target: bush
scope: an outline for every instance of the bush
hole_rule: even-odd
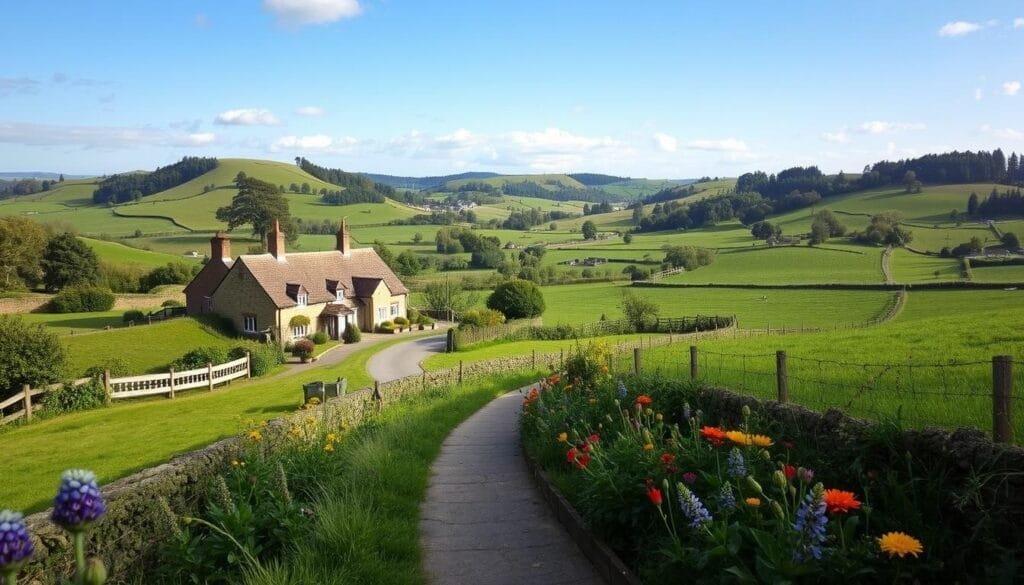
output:
[[[417,309],[413,308],[408,308],[407,313],[408,319],[410,323],[418,323],[419,319],[422,315]]]
[[[297,357],[303,360],[307,360],[311,358],[315,350],[315,345],[311,340],[305,339],[301,339],[294,343],[292,351],[293,356]]]
[[[361,333],[358,327],[350,324],[345,330],[342,335],[342,339],[344,343],[349,344],[357,343],[361,341]]]
[[[122,358],[112,358],[99,362],[93,365],[86,370],[83,377],[98,378],[102,379],[105,372],[109,370],[111,377],[124,377],[132,374],[128,362]]]
[[[317,331],[309,337],[316,345],[321,345],[326,343],[329,341],[329,337],[327,333],[323,331]]]
[[[281,349],[275,344],[266,344],[249,341],[230,350],[228,356],[231,361],[245,356],[246,351],[250,353],[250,372],[253,377],[263,376],[268,374],[279,365],[285,363],[285,356]]]
[[[99,312],[111,310],[115,301],[115,297],[109,290],[92,287],[67,289],[55,295],[50,301],[48,307],[50,313],[57,313]]]
[[[63,388],[52,390],[43,395],[42,404],[45,413],[54,415],[97,408],[104,406],[106,402],[106,394],[101,376],[92,378],[89,382],[78,386],[73,386],[69,383],[65,383]]]
[[[487,307],[502,312],[508,319],[531,318],[541,315],[545,308],[545,304],[542,293],[537,285],[531,281],[519,280],[513,280],[499,285],[487,300]]]
[[[377,331],[380,333],[384,333],[393,334],[395,331],[395,326],[393,322],[389,321],[384,321],[378,325]]]
[[[130,322],[139,323],[143,322],[147,318],[144,312],[140,310],[133,309],[126,311],[123,315],[122,320],[126,323]]]
[[[394,324],[401,327],[405,327],[409,325],[410,321],[410,320],[400,316],[394,319]]]
[[[46,383],[56,382],[61,376],[65,363],[64,349],[56,334],[39,325],[29,325],[19,316],[0,315],[0,400],[6,399],[23,384],[29,384],[34,387]]]
[[[304,326],[308,326],[311,322],[308,316],[301,315],[296,315],[291,318],[289,322],[289,327],[293,328],[298,327]]]
[[[416,321],[420,325],[431,325],[435,322],[433,319],[425,315],[420,314]]]
[[[499,325],[505,322],[505,315],[498,311],[491,309],[472,309],[462,314],[460,327],[487,327]]]
[[[215,347],[202,347],[191,350],[178,359],[171,363],[171,367],[178,371],[197,369],[212,364],[217,365],[229,361],[227,352],[223,349]]]
[[[182,302],[174,299],[167,299],[161,303],[161,307],[180,307],[184,306]]]

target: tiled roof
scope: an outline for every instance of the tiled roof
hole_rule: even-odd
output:
[[[320,315],[336,316],[339,315],[349,315],[354,314],[354,311],[350,308],[344,305],[335,303],[325,305],[325,306]]]
[[[185,295],[211,296],[228,272],[233,264],[233,261],[229,259],[219,261],[211,259],[203,267],[200,271],[184,289]]]
[[[348,297],[369,296],[356,289],[352,281],[367,279],[383,280],[393,294],[407,294],[408,290],[401,281],[381,259],[372,248],[353,249],[346,258],[338,250],[287,254],[282,262],[268,254],[238,256],[237,262],[244,264],[278,308],[296,306],[296,301],[289,296],[288,285],[301,285],[308,293],[308,304],[318,304],[336,300],[336,294],[329,289],[329,285],[341,286]],[[337,281],[336,285],[328,281]]]
[[[354,293],[356,297],[364,298],[372,296],[382,280],[381,278],[370,278],[357,276],[352,279],[354,289]]]

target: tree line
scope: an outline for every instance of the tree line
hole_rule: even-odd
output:
[[[184,157],[181,161],[146,173],[128,173],[111,176],[101,182],[93,194],[93,201],[100,204],[121,203],[138,200],[146,196],[175,187],[202,175],[216,168],[219,160],[211,157]]]
[[[1008,189],[1001,193],[994,187],[988,197],[983,201],[979,200],[978,195],[974,192],[969,196],[967,206],[967,214],[976,217],[992,217],[1010,215],[1024,215],[1024,198],[1020,189]]]
[[[295,162],[305,172],[325,182],[344,187],[344,192],[324,195],[322,199],[327,203],[335,205],[345,205],[353,203],[382,203],[385,197],[396,198],[396,191],[393,187],[373,181],[364,175],[355,173],[350,173],[339,169],[322,167],[311,162],[303,157],[296,157]]]
[[[48,191],[59,183],[65,181],[62,174],[58,180],[40,180],[32,178],[9,180],[0,180],[0,199],[33,194]]]

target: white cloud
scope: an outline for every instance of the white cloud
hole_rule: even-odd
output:
[[[983,90],[980,88],[976,88],[974,91],[974,97],[975,101],[981,101],[983,98]]]
[[[310,105],[296,108],[296,113],[303,116],[312,117],[319,117],[324,115],[324,111],[321,107]]]
[[[653,139],[656,145],[661,151],[670,153],[676,151],[678,146],[678,140],[673,136],[659,132],[653,135]]]
[[[1002,139],[1020,141],[1024,140],[1024,131],[1020,131],[1012,128],[993,128],[989,125],[986,124],[981,127],[982,132],[993,136]]]
[[[1016,28],[1024,28],[1024,17],[1018,17],[1013,20],[1013,27]]]
[[[298,150],[337,153],[346,152],[359,142],[356,138],[350,137],[335,138],[322,134],[298,136],[293,135],[280,137],[271,146],[271,151],[288,150]]]
[[[820,135],[821,139],[827,142],[840,143],[845,143],[849,141],[849,137],[847,131],[843,129],[833,133],[829,132],[825,132]]]
[[[73,126],[27,123],[0,123],[0,142],[28,146],[51,146],[74,145],[90,148],[112,149],[123,148],[136,148],[142,146],[187,147],[205,146],[216,141],[216,135],[209,133],[189,133],[142,127]]]
[[[264,9],[274,15],[278,22],[283,25],[292,27],[327,24],[346,18],[352,18],[361,14],[362,10],[358,0],[264,0],[263,5]]]
[[[215,123],[223,125],[264,126],[273,126],[280,125],[280,121],[269,109],[253,108],[243,108],[239,109],[228,110],[218,115],[215,119]]]
[[[859,128],[859,132],[870,134],[888,134],[903,131],[922,131],[927,129],[926,125],[922,123],[908,123],[881,121],[875,121],[863,122]]]
[[[749,151],[749,147],[744,141],[733,138],[713,140],[698,140],[692,141],[687,144],[687,148],[698,150],[721,152],[742,153]]]
[[[187,136],[187,140],[191,145],[198,146],[208,145],[216,141],[216,134],[207,132],[203,133],[192,133]]]
[[[973,22],[961,21],[954,21],[946,24],[941,27],[938,32],[939,36],[946,37],[958,37],[973,33],[985,28],[985,24]]]
[[[609,137],[587,137],[573,134],[567,131],[557,128],[548,128],[542,131],[511,131],[502,136],[503,140],[524,153],[573,153],[588,152],[596,149],[617,146],[618,142]]]
[[[1019,92],[1021,88],[1021,82],[1015,80],[1013,81],[1007,81],[1002,84],[1002,94],[1009,96],[1016,96]]]

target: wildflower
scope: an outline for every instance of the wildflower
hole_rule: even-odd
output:
[[[574,446],[567,451],[566,458],[567,462],[572,463],[574,462],[579,454],[578,450]]]
[[[855,510],[861,507],[861,502],[859,502],[853,492],[834,489],[827,489],[824,493],[824,499],[829,513],[836,514],[846,513],[851,510]]]
[[[698,477],[696,473],[692,472],[687,472],[682,475],[683,482],[691,485],[695,483]]]
[[[647,443],[643,446],[643,450],[646,452],[652,451],[654,449],[654,445],[651,443]]]
[[[652,480],[647,480],[647,496],[653,505],[659,507],[662,505],[662,493],[660,489],[651,485],[653,484]]]
[[[665,453],[661,455],[660,460],[663,465],[668,465],[672,463],[675,459],[675,455],[669,453]]]
[[[744,405],[741,410],[742,416],[745,418],[749,418],[751,415],[751,410],[749,406],[750,405]]]
[[[801,467],[797,471],[798,476],[802,482],[806,484],[810,484],[813,480],[815,475],[813,470]]]
[[[563,442],[561,443],[567,442],[568,438],[568,434],[566,432],[562,432],[557,436],[558,442]]]
[[[582,454],[576,459],[575,463],[578,469],[585,469],[588,465],[590,461],[590,457],[586,454]]]
[[[663,415],[662,413],[659,413],[655,414],[655,420],[658,422],[662,422],[663,420]]]
[[[248,439],[254,442],[260,442],[263,438],[262,433],[258,430],[254,430],[249,432]]]
[[[796,478],[797,474],[797,468],[792,465],[785,465],[782,470],[784,475],[789,482]]]
[[[334,444],[332,443],[326,443],[324,447],[324,451],[327,452],[333,452],[334,450]]]
[[[34,545],[22,519],[22,514],[8,510],[2,510],[0,514],[0,575],[14,575],[34,553]]]
[[[214,480],[214,486],[213,495],[221,509],[228,512],[232,511],[235,507],[233,498],[224,476],[218,475]]]
[[[84,470],[68,470],[63,473],[58,493],[54,501],[54,507],[51,516],[52,521],[71,532],[80,532],[84,530],[92,523],[100,519],[105,512],[105,501],[97,485],[96,478],[92,472]]]
[[[718,497],[719,506],[724,510],[730,510],[736,507],[736,500],[730,483],[724,483],[720,489]]]
[[[237,459],[233,459],[235,460],[232,460],[231,464],[233,467],[237,467],[239,466],[239,462]]]
[[[635,399],[635,404],[639,406],[646,406],[652,403],[653,401],[650,396],[646,395],[640,395]]]
[[[712,518],[710,514],[697,496],[680,482],[677,486],[679,492],[678,501],[683,514],[689,521],[690,528],[700,528],[712,522]]]
[[[761,502],[760,498],[754,497],[747,497],[744,501],[747,506],[753,508],[759,508],[762,502]]]
[[[787,450],[791,450],[795,448],[795,447],[794,443],[786,441],[782,443],[782,446]]]
[[[773,440],[765,435],[744,433],[740,431],[730,431],[725,434],[728,439],[735,444],[740,445],[754,445],[760,447],[769,447],[774,444]]]
[[[701,436],[714,446],[721,446],[724,442],[726,435],[725,431],[718,427],[703,426],[700,431]]]
[[[909,554],[916,557],[923,552],[923,547],[920,541],[913,537],[902,532],[888,532],[880,537],[878,540],[881,551],[889,554],[890,557],[897,556],[901,558]]]
[[[739,478],[746,475],[746,467],[744,458],[739,449],[734,447],[730,452],[727,461],[727,473],[734,478]]]
[[[280,496],[287,507],[291,508],[293,500],[291,496],[286,473],[280,460],[276,465],[275,470],[275,484]]]
[[[601,438],[600,437],[597,433],[592,433],[592,434],[588,436],[588,442],[592,444],[596,444],[600,442]]]
[[[798,547],[794,554],[794,560],[801,561],[811,559],[820,560],[822,556],[822,546],[825,542],[828,519],[826,513],[825,492],[820,482],[807,494],[796,515],[796,520],[793,527],[798,534]]]
[[[654,415],[653,414],[653,409],[649,408],[648,408],[644,410],[644,413],[648,416]]]
[[[623,382],[620,380],[617,384],[617,394],[620,399],[625,399],[628,394],[628,390]]]
[[[330,433],[326,435],[325,440],[330,443],[336,442],[337,438],[335,433]]]

